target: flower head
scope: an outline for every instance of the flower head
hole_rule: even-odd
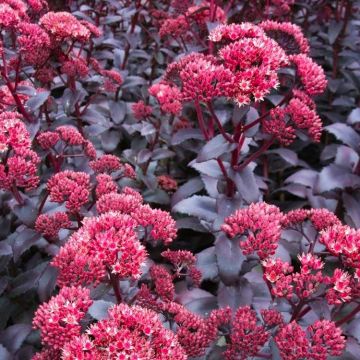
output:
[[[309,343],[305,331],[294,321],[284,326],[283,326],[275,337],[275,341],[280,353],[282,360],[294,360],[307,359],[308,354],[309,350]]]
[[[90,298],[90,291],[87,289],[79,287],[65,287],[60,290],[58,295],[51,298],[50,301],[41,305],[36,312],[33,321],[33,327],[40,330],[42,343],[50,346],[55,349],[61,349],[63,345],[69,341],[74,337],[80,335],[81,328],[80,321],[85,315],[92,302]]]
[[[109,310],[109,319],[99,321],[88,329],[86,335],[75,337],[63,347],[62,360],[70,360],[76,358],[85,358],[100,359],[104,358],[117,359],[146,359],[169,360],[186,360],[186,355],[174,334],[163,326],[157,314],[153,311],[137,306],[129,306],[125,304],[116,305]]]
[[[247,208],[238,210],[232,215],[225,219],[225,223],[222,227],[222,229],[228,236],[232,238],[238,235],[245,239],[240,242],[240,246],[244,253],[245,254],[257,253],[261,260],[275,253],[281,233],[281,226],[284,216],[276,206],[265,204],[267,203],[253,203]]]
[[[70,40],[82,42],[87,42],[89,39],[91,34],[87,27],[81,24],[81,22],[75,18],[72,14],[65,12],[48,12],[39,19],[39,25],[43,27],[48,33],[51,37],[53,41],[58,42],[65,40]]]
[[[157,179],[158,183],[161,188],[167,191],[176,191],[177,187],[177,183],[175,179],[168,175],[161,175],[157,177]]]
[[[268,340],[269,336],[262,325],[257,325],[257,320],[255,311],[251,310],[249,306],[241,307],[236,311],[233,321],[232,319],[232,329],[230,337],[230,344],[225,353],[225,357],[230,360],[239,358],[244,359],[254,356],[258,353]]]
[[[291,62],[295,64],[299,78],[305,91],[310,95],[315,95],[323,93],[327,85],[327,81],[323,69],[318,65],[309,57],[303,54],[299,54],[297,55],[292,55],[288,58],[290,58]]]
[[[35,229],[46,237],[53,238],[57,236],[59,231],[63,228],[71,227],[71,223],[67,214],[63,212],[57,212],[53,214],[41,214],[37,219],[35,225]]]
[[[42,65],[46,61],[49,56],[50,52],[50,39],[47,33],[38,25],[24,22],[19,24],[18,28],[20,35],[17,39],[19,46],[20,52],[23,56],[26,62],[32,65]]]
[[[148,105],[145,104],[144,101],[138,101],[138,102],[133,104],[132,107],[132,111],[135,118],[135,119],[140,120],[146,119],[148,117],[152,114],[152,107]]]
[[[76,172],[68,170],[65,170],[54,175],[50,178],[47,184],[47,188],[49,192],[51,201],[59,203],[65,202],[66,208],[72,212],[78,212],[85,203],[87,203],[90,193],[90,180],[89,175],[83,172]]]
[[[141,269],[146,257],[146,252],[144,248],[140,243],[135,230],[137,223],[130,216],[122,214],[118,212],[108,212],[97,217],[83,219],[83,226],[71,236],[65,246],[61,248],[59,254],[53,259],[52,264],[59,269],[59,274],[58,283],[63,286],[67,284],[88,284],[92,282],[97,283],[102,280],[107,272],[111,272],[122,278],[138,278],[141,273]]]
[[[287,22],[280,22],[269,20],[267,20],[260,23],[259,26],[261,28],[265,31],[267,35],[275,40],[279,43],[281,47],[291,54],[301,53],[308,54],[310,49],[309,44],[307,40],[302,32],[300,27],[294,24]]]
[[[178,88],[167,83],[161,82],[163,83],[159,83],[152,85],[149,89],[149,94],[155,97],[158,101],[160,105],[161,110],[166,113],[170,113],[171,114],[176,115],[181,112],[182,108],[181,99],[181,94]]]

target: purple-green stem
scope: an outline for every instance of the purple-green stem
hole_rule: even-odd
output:
[[[5,81],[6,85],[12,96],[14,100],[19,111],[23,116],[29,123],[34,123],[35,121],[26,110],[19,97],[15,90],[17,86],[17,83],[15,83],[15,88],[12,84],[9,78],[8,77],[7,67],[6,63],[5,52],[3,52],[2,56],[3,64],[3,68],[1,72],[1,74],[3,77]]]
[[[21,195],[18,189],[15,184],[16,183],[14,183],[11,190],[14,197],[18,203],[20,205],[24,205],[24,200]]]
[[[336,326],[340,326],[348,322],[353,319],[355,315],[359,312],[360,312],[360,304],[359,304],[348,314],[341,319],[335,322]]]
[[[110,278],[111,285],[112,285],[117,302],[119,305],[122,301],[122,298],[119,283],[119,279],[117,275],[112,273],[110,269],[108,269],[108,273]]]
[[[234,170],[241,171],[245,169],[245,167],[258,158],[266,151],[267,151],[270,146],[274,143],[274,138],[270,138],[269,140],[265,141],[261,147],[257,151],[247,158],[244,162],[239,165],[236,165],[234,166]]]
[[[38,210],[38,214],[39,216],[42,212],[44,206],[49,195],[49,193],[46,189],[46,193],[43,198],[39,206]]]

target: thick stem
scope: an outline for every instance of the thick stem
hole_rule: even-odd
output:
[[[273,144],[274,140],[273,137],[265,142],[264,143],[259,149],[259,150],[254,153],[250,156],[242,163],[238,166],[235,166],[234,169],[238,171],[242,171],[245,167],[258,158]]]
[[[272,292],[272,286],[268,279],[264,276],[263,277],[263,278],[266,284],[269,291],[270,295],[272,299],[273,302],[274,300],[274,296]],[[263,265],[262,268],[263,274],[265,274],[265,269]]]
[[[15,184],[13,184],[12,187],[12,192],[14,197],[18,203],[20,205],[24,205],[24,199],[22,197]]]
[[[122,298],[119,284],[119,280],[117,275],[112,273],[111,270],[108,270],[109,275],[111,284],[113,288],[116,299],[118,304],[119,304],[122,302]]]
[[[353,318],[360,310],[360,303],[359,305],[355,307],[352,311],[341,319],[335,322],[336,326],[340,326],[348,322],[353,319]]]
[[[199,122],[199,126],[204,136],[207,141],[211,139],[210,138],[208,132],[207,132],[205,123],[202,111],[201,110],[200,104],[198,99],[196,99],[194,103],[197,115],[198,120]]]
[[[29,114],[26,110],[19,97],[9,78],[8,77],[7,67],[6,62],[5,53],[4,51],[2,55],[3,65],[3,69],[1,73],[12,96],[14,100],[19,111],[28,122],[32,123],[35,121]]]
[[[160,126],[158,126],[156,130],[155,138],[154,139],[151,143],[149,149],[152,153],[155,148],[155,147],[159,140],[160,134]],[[143,168],[143,174],[146,175],[148,170],[148,168],[151,162],[151,155],[145,164]]]
[[[290,322],[291,322],[298,319],[302,309],[305,303],[304,300],[300,300],[300,301],[296,307],[294,311],[290,320]]]
[[[47,199],[49,195],[48,191],[46,191],[46,193],[41,202],[38,209],[38,215],[40,215],[42,211]]]
[[[272,355],[270,354],[257,353],[255,356],[256,357],[266,359],[271,359],[272,357]]]
[[[233,138],[226,133],[223,127],[214,110],[210,101],[207,104],[208,110],[209,110],[211,115],[215,121],[218,127],[221,134],[228,142],[232,143],[234,142]]]

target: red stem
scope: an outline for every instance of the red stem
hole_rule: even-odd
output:
[[[47,190],[46,193],[41,202],[39,206],[38,213],[38,215],[40,215],[42,211],[47,199],[49,195],[49,194]]]
[[[259,150],[254,153],[250,156],[242,163],[239,166],[235,166],[234,169],[238,171],[242,171],[247,165],[258,158],[273,144],[274,140],[274,138],[272,138],[268,140],[259,148]]]
[[[117,275],[112,273],[110,269],[108,269],[108,271],[112,287],[113,287],[114,293],[118,304],[120,304],[122,302],[122,298],[119,284],[119,280]]]
[[[203,115],[201,109],[200,104],[198,99],[196,99],[194,103],[200,128],[203,133],[204,136],[207,141],[210,140],[208,132],[207,132],[205,123]]]
[[[214,110],[210,101],[209,103],[208,101],[207,106],[218,127],[220,132],[225,139],[229,142],[232,143],[234,142],[233,138],[226,133],[223,127]]]
[[[352,311],[341,319],[335,322],[336,326],[340,326],[344,324],[345,323],[349,322],[360,310],[360,303],[359,305],[355,307]]]
[[[12,192],[14,196],[14,197],[18,203],[20,205],[24,205],[24,200],[21,195],[18,189],[14,183],[12,186]]]

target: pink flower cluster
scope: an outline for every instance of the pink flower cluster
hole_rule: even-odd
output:
[[[63,228],[67,228],[71,226],[71,223],[67,214],[63,212],[57,212],[53,214],[41,214],[37,219],[35,225],[35,230],[43,234],[47,238],[54,238],[58,236],[58,232]]]
[[[230,316],[230,309],[226,308],[225,309],[213,310],[209,316],[205,319],[194,313],[188,310],[183,306],[174,302],[168,302],[163,305],[162,310],[169,315],[178,326],[176,333],[179,342],[186,352],[187,356],[192,357],[202,356],[205,353],[206,349],[218,336],[218,328],[222,325],[228,323]]]
[[[317,64],[309,57],[304,54],[299,54],[297,55],[292,55],[289,57],[291,62],[296,66],[297,73],[300,79],[302,85],[306,93],[310,95],[317,95],[322,93],[325,89],[327,85],[327,81],[323,69]]]
[[[4,112],[0,114],[0,153],[5,155],[4,161],[0,165],[0,188],[12,191],[17,187],[29,190],[37,187],[39,180],[37,173],[38,164],[40,163],[40,159],[36,153],[31,150],[31,141],[29,133],[19,114],[15,112]]]
[[[54,202],[61,203],[65,202],[65,206],[69,211],[74,213],[79,212],[82,206],[88,202],[90,193],[90,179],[89,175],[83,172],[78,172],[67,170],[65,170],[54,175],[50,178],[47,184],[47,189],[50,195],[50,199]]]
[[[326,246],[327,250],[332,254],[338,257],[341,257],[345,265],[352,268],[355,268],[357,277],[360,275],[360,230],[356,230],[345,225],[335,224],[321,231],[319,241]]]
[[[226,359],[230,360],[241,359],[245,359],[249,357],[255,356],[268,340],[269,334],[264,328],[263,326],[257,324],[256,312],[248,306],[244,307],[241,307],[237,310],[231,323],[231,328],[230,343],[224,355]]]
[[[141,268],[146,258],[146,252],[144,248],[141,244],[135,231],[137,222],[129,216],[116,212],[108,212],[97,217],[84,218],[82,227],[79,230],[72,234],[67,243],[61,248],[59,252],[52,261],[52,265],[58,268],[59,272],[58,283],[60,286],[73,285],[82,285],[101,282],[105,278],[106,274],[115,274],[121,278],[138,278],[142,272]]]
[[[265,31],[267,35],[279,42],[283,49],[287,51],[287,53],[299,53],[308,54],[310,50],[308,40],[304,36],[300,27],[294,24],[287,22],[280,22],[267,20],[260,23],[259,26]]]
[[[136,222],[136,226],[142,227],[145,231],[145,240],[155,242],[161,241],[166,245],[170,244],[175,238],[177,234],[176,225],[174,220],[168,212],[158,209],[153,209],[148,205],[142,204],[142,198],[139,193],[129,188],[124,188],[122,193],[112,192],[104,195],[99,198],[96,204],[99,213],[105,213],[110,211],[114,211],[130,215]]]
[[[177,38],[183,35],[185,35],[189,28],[189,25],[184,15],[181,15],[176,18],[171,18],[167,19],[163,22],[159,31],[159,34],[161,38],[163,38],[167,36],[170,36],[174,38]]]
[[[74,287],[65,287],[61,289],[58,295],[51,298],[49,302],[41,305],[36,312],[33,321],[33,327],[40,330],[42,343],[51,348],[57,350],[61,349],[65,344],[73,338],[80,335],[81,327],[80,321],[83,319],[92,302],[90,298],[90,291],[86,288]]]
[[[306,130],[310,138],[315,142],[319,142],[322,132],[323,126],[322,121],[315,111],[315,105],[311,98],[305,93],[299,90],[294,90],[294,96],[284,108],[275,108],[270,111],[270,118],[263,122],[263,131],[268,134],[270,134],[283,145],[286,146],[290,145],[296,138],[296,130]]]
[[[57,154],[59,153],[62,154],[57,156],[59,159],[63,155],[75,155],[73,154],[64,154],[65,149],[67,149],[71,146],[78,146],[82,147],[84,156],[86,156],[90,159],[96,159],[96,151],[92,143],[84,138],[82,134],[74,127],[66,125],[56,128],[55,131],[46,131],[39,134],[36,139],[42,149],[47,150],[53,149]]]
[[[148,105],[145,104],[144,101],[138,101],[138,102],[133,104],[132,107],[132,111],[134,115],[135,119],[139,120],[143,120],[149,117],[152,113],[152,107]]]
[[[282,327],[276,336],[275,341],[279,349],[282,359],[287,360],[307,359],[314,360],[326,360],[330,356],[340,356],[345,348],[345,340],[340,329],[336,327],[333,322],[326,320],[318,320],[313,325],[309,326],[306,333],[296,322],[292,322],[287,325]]]
[[[182,108],[181,98],[179,89],[176,87],[164,82],[160,82],[151,86],[148,91],[150,95],[154,96],[158,101],[160,105],[161,110],[165,113],[170,113],[168,114],[176,115],[181,112]]]
[[[107,155],[103,155],[97,159],[90,162],[89,165],[95,173],[99,174],[101,173],[105,173],[109,174],[121,171],[121,175],[132,179],[136,179],[136,174],[133,168],[128,164],[122,164],[120,160],[117,156],[109,154],[105,154]]]
[[[190,18],[195,21],[198,25],[204,25],[209,21],[214,21],[223,23],[226,22],[226,15],[222,8],[218,5],[216,8],[214,19],[210,19],[210,3],[207,1],[202,1],[200,4],[189,6],[186,12],[186,17]]]
[[[129,306],[125,304],[116,305],[109,310],[109,319],[102,320],[90,326],[86,334],[72,338],[62,349],[62,360],[85,359],[101,359],[105,358],[114,359],[132,359],[183,360],[187,359],[186,355],[173,332],[165,328],[155,312],[136,306]]]
[[[32,65],[38,65],[40,66],[44,64],[48,58],[50,54],[50,39],[48,35],[45,30],[38,25],[25,22],[18,25],[18,30],[20,35],[17,39],[19,46],[20,53],[22,54],[26,62]]]
[[[161,175],[156,177],[159,185],[163,190],[171,192],[172,191],[176,191],[177,189],[177,183],[175,179],[168,175]]]
[[[238,210],[232,215],[225,219],[225,223],[222,227],[222,229],[231,239],[239,235],[244,241],[240,241],[240,246],[244,253],[247,254],[257,253],[260,259],[265,259],[269,256],[274,254],[277,248],[281,233],[282,227],[281,229],[282,223],[285,217],[276,206],[265,204],[267,203],[253,203],[247,208]]]
[[[52,41],[56,44],[64,40],[69,40],[73,41],[86,42],[90,39],[91,33],[89,29],[85,26],[71,14],[66,12],[47,12],[39,21],[39,25],[43,27],[47,32],[50,36]]]

